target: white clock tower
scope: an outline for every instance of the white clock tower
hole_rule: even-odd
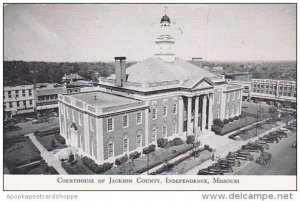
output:
[[[160,24],[161,29],[161,33],[159,37],[155,39],[157,40],[155,42],[157,45],[157,52],[155,55],[159,57],[165,62],[173,62],[175,61],[174,44],[175,43],[174,39],[171,35],[170,33],[171,25],[171,21],[169,17],[165,14],[162,18]]]

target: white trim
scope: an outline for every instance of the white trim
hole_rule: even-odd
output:
[[[111,140],[109,140],[106,146],[107,146],[107,156],[108,160],[109,158],[113,158],[115,156],[114,151],[114,142]],[[110,150],[109,152],[110,148],[109,150],[109,144],[112,143],[112,154],[110,157]]]
[[[107,118],[107,132],[111,132],[114,131],[114,119],[112,117],[108,117],[110,118]],[[109,128],[109,122],[108,122],[111,118],[111,121],[112,119],[111,124],[112,129],[110,131]]]
[[[167,117],[168,113],[168,109],[167,105],[164,105],[163,108],[163,117]],[[165,115],[164,113],[165,111]]]
[[[162,136],[163,138],[168,137],[168,131],[167,124],[164,124],[162,127]],[[164,131],[164,127],[165,129],[165,134]]]
[[[153,107],[152,109],[151,116],[152,120],[158,119],[157,118],[157,107]],[[155,114],[155,116],[153,119],[153,114]],[[152,112],[156,111],[155,112],[155,113]]]
[[[136,113],[136,124],[138,125],[142,124],[143,118],[142,117],[142,113],[143,112],[139,111],[137,112]],[[138,113],[140,116],[140,122],[138,122]]]
[[[178,108],[178,107],[177,103],[174,103],[172,107],[172,113],[174,114],[177,114]],[[174,112],[174,105],[175,107],[175,113]]]
[[[123,116],[122,114],[122,127],[124,128],[128,128],[129,126],[129,115],[128,114],[124,114]],[[126,117],[126,124],[124,127],[125,120],[124,122],[124,117]]]

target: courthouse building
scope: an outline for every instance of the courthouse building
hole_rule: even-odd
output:
[[[171,34],[171,19],[166,15],[160,20],[161,33],[155,41],[157,48],[155,55],[126,68],[126,57],[115,57],[115,74],[105,78],[99,78],[99,86],[93,91],[59,95],[59,110],[61,134],[65,138],[68,145],[77,147],[80,153],[92,158],[98,163],[109,161],[114,161],[115,158],[143,148],[151,144],[156,144],[157,139],[180,137],[184,139],[187,135],[195,135],[196,137],[210,133],[213,119],[227,119],[241,114],[242,101],[241,94],[242,87],[239,85],[226,83],[224,76],[215,75],[202,68],[175,56],[174,45],[175,41]]]

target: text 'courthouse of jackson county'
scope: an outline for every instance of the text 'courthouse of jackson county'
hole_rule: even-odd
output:
[[[211,132],[212,120],[217,118],[221,120],[240,115],[242,104],[241,92],[242,88],[240,85],[226,83],[225,78],[211,73],[198,66],[174,56],[174,38],[170,35],[171,21],[166,14],[160,21],[161,31],[160,35],[155,41],[157,48],[157,53],[153,56],[126,68],[126,57],[115,57],[115,73],[107,78],[100,78],[97,90],[63,95],[59,95],[60,125],[61,135],[66,138],[67,144],[78,148],[80,154],[90,157],[98,163],[113,162],[115,158],[134,151],[141,151],[143,147],[156,143],[157,139],[179,137],[183,139],[188,135],[200,136]]]

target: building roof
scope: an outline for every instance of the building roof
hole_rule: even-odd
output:
[[[128,77],[127,80],[128,82],[149,83],[169,81],[179,80],[181,81],[185,81],[183,85],[188,87],[194,84],[201,79],[205,77],[214,77],[215,75],[190,63],[186,61],[176,57],[174,62],[164,62],[161,58],[157,57],[151,57],[144,60],[133,65],[126,69],[126,73]]]
[[[98,108],[105,108],[123,105],[129,105],[127,104],[137,103],[141,101],[131,98],[129,98],[118,95],[112,94],[107,93],[98,91],[90,91],[92,92],[88,92],[72,94],[68,95],[69,96],[82,101],[90,105],[94,106]]]
[[[68,80],[79,79],[83,79],[81,76],[76,73],[74,74],[65,75],[64,78]]]
[[[165,14],[161,19],[161,23],[166,22],[170,23],[170,18]]]

